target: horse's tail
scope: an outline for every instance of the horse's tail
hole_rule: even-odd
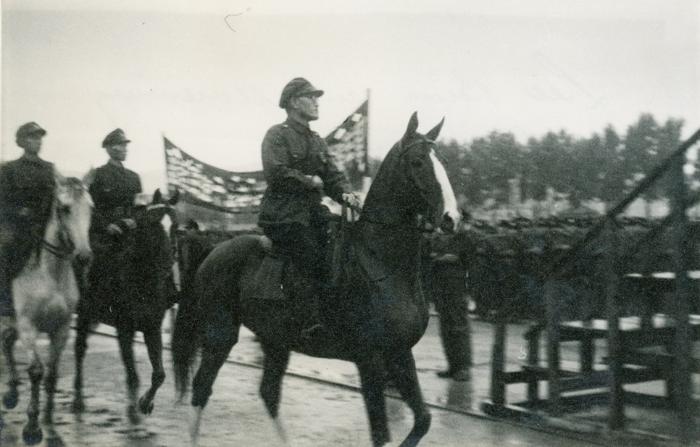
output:
[[[177,315],[171,345],[176,391],[180,397],[184,396],[188,388],[191,365],[194,359],[199,343],[196,324],[198,317],[199,309],[199,300],[196,293],[196,288],[191,283],[188,287],[184,288],[180,294],[179,299]]]
[[[186,393],[190,379],[191,366],[200,345],[212,348],[223,345],[232,345],[237,338],[237,326],[240,319],[238,312],[238,301],[239,281],[243,265],[254,247],[259,248],[259,238],[255,236],[240,236],[218,245],[203,261],[197,270],[190,287],[184,288],[180,298],[172,342],[172,352],[176,389],[181,397]]]

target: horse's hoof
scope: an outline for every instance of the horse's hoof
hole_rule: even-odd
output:
[[[139,408],[141,412],[142,413],[146,415],[150,415],[152,412],[154,408],[154,404],[152,400],[146,400],[143,396],[139,401]]]
[[[16,407],[18,403],[18,392],[15,388],[14,390],[7,391],[3,397],[3,405],[8,409],[12,409]]]
[[[61,437],[57,436],[53,437],[47,438],[46,443],[47,447],[65,447],[65,444]]]
[[[127,416],[130,423],[134,425],[137,425],[141,423],[141,417],[138,412],[138,411],[135,406],[131,405],[127,408]]]
[[[71,411],[76,414],[84,412],[85,408],[84,400],[80,399],[76,399],[72,401]]]
[[[24,428],[22,433],[25,444],[30,445],[35,445],[41,442],[43,438],[43,433],[41,429],[38,425],[33,427],[27,424]]]

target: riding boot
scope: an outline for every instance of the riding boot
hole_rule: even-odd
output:
[[[323,320],[321,310],[321,302],[326,299],[331,290],[327,284],[317,283],[314,288],[314,292],[309,294],[308,307],[308,317],[301,333],[302,338],[309,339],[320,339],[325,338],[328,334],[328,330]]]

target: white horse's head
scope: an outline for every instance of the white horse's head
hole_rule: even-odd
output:
[[[56,213],[61,233],[70,240],[62,241],[69,247],[72,254],[80,260],[89,260],[92,255],[89,240],[89,234],[93,205],[91,197],[82,181],[76,178],[62,178],[57,181],[56,198]]]

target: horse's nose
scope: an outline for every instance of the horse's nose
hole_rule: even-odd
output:
[[[445,212],[442,217],[441,224],[440,222],[440,227],[444,232],[449,233],[454,233],[456,230],[457,222],[448,214],[450,213]]]
[[[80,250],[76,255],[76,259],[79,264],[85,265],[89,264],[92,260],[93,256],[93,253],[91,249],[83,249],[85,250]]]

